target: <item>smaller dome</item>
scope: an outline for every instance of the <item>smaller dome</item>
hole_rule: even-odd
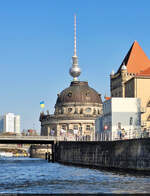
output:
[[[127,68],[125,64],[123,62],[122,68],[121,66],[121,70],[127,70]]]
[[[113,69],[110,75],[113,76],[115,73]]]

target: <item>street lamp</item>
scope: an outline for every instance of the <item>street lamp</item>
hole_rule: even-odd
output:
[[[130,140],[131,128],[132,124],[133,126],[133,117],[130,117],[129,122],[130,127],[129,134],[129,138]]]

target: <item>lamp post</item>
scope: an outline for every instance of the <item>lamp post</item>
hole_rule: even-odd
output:
[[[130,117],[129,122],[130,127],[129,134],[129,139],[131,139],[130,136],[132,128],[131,130],[131,128],[133,124],[133,117]]]

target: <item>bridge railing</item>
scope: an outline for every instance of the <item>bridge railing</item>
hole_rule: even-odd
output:
[[[27,140],[25,139],[30,140],[56,140],[57,137],[55,136],[0,136],[0,139],[20,139]]]
[[[17,140],[15,139],[20,140],[47,140],[62,141],[88,141],[90,140],[84,137],[78,137],[72,136],[72,137],[56,136],[0,136],[0,139],[5,140],[9,139],[13,140]]]

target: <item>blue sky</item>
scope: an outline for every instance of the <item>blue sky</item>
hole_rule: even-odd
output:
[[[53,113],[57,95],[62,90],[70,85],[72,79],[68,72],[71,65],[71,58],[73,54],[73,23],[74,12],[77,16],[77,54],[79,58],[79,64],[82,70],[80,80],[84,81],[88,81],[90,86],[102,94],[102,99],[105,93],[109,96],[109,75],[113,68],[116,71],[134,40],[137,40],[149,58],[150,56],[150,10],[150,0],[128,0],[124,1],[118,0],[75,0],[7,0],[0,0],[0,66],[1,70],[0,81],[1,93],[0,100],[0,115],[9,112],[13,112],[21,116],[21,129],[35,128],[40,131],[39,115],[41,111],[39,102],[45,100],[45,111],[48,110]]]

